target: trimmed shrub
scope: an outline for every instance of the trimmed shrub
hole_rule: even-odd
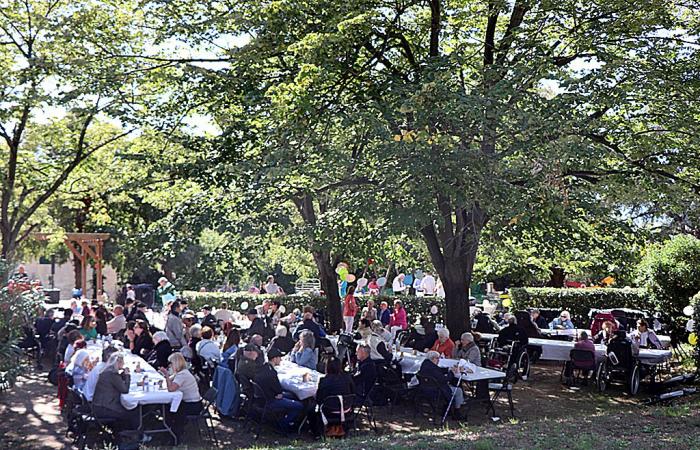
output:
[[[693,331],[696,336],[700,336],[700,291],[691,299],[691,304],[694,308],[694,313],[692,317],[694,321],[694,326]],[[700,375],[700,341],[695,346],[694,352],[694,356],[696,368],[696,372]]]
[[[657,309],[674,317],[681,317],[683,308],[689,304],[690,298],[700,290],[700,240],[690,235],[678,235],[660,245],[655,245],[650,248],[637,269],[637,278],[639,285],[647,289]]]
[[[524,310],[530,308],[551,308],[561,310],[568,310],[571,314],[573,322],[579,327],[587,327],[590,322],[588,315],[590,309],[627,308],[654,311],[654,304],[645,290],[627,288],[623,289],[609,288],[575,289],[545,288],[512,288],[510,292],[514,310]]]

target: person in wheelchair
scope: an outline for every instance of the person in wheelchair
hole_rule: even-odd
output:
[[[521,347],[527,346],[529,341],[528,336],[524,329],[518,325],[517,318],[511,315],[507,320],[507,326],[499,331],[497,340],[498,346],[502,347],[516,342]]]
[[[626,332],[620,328],[607,346],[607,355],[605,360],[598,366],[597,379],[599,390],[603,391],[611,380],[624,380],[628,387],[629,392],[634,395],[638,392],[639,386],[639,382],[642,377],[641,371],[644,366],[640,365],[638,359],[639,348],[634,342],[627,338]]]

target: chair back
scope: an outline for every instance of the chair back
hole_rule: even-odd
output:
[[[623,341],[613,340],[607,345],[608,360],[610,361],[613,368],[618,368],[627,370],[631,368],[635,362],[632,350],[632,343],[628,341]],[[611,353],[615,355],[614,357],[610,357]],[[614,364],[616,360],[618,364]]]
[[[218,390],[214,387],[210,387],[205,393],[203,397],[204,401],[206,402],[205,407],[206,409],[211,404],[215,404],[217,399]]]
[[[259,384],[251,380],[250,382],[253,388],[253,398],[256,400],[261,401],[261,400],[265,403],[269,402],[271,399]]]
[[[332,344],[330,340],[326,337],[322,337],[318,339],[317,345],[320,350],[321,354],[330,355],[335,355],[335,349]]]
[[[403,345],[408,339],[410,334],[409,330],[402,330],[397,332],[394,341],[397,347],[403,346]]]
[[[615,318],[613,314],[608,312],[600,312],[596,313],[591,322],[590,328],[591,330],[591,335],[593,336],[597,335],[602,328],[602,324],[607,321],[610,321],[613,325],[613,333],[617,330],[618,326]]]
[[[333,423],[339,423],[341,424],[352,419],[354,414],[355,396],[354,394],[348,394],[346,395],[336,395],[328,397],[323,401],[319,407],[324,424]]]
[[[588,368],[595,363],[595,353],[589,350],[575,349],[570,350],[570,360],[574,367]]]

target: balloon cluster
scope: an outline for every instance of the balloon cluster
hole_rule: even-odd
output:
[[[336,272],[342,281],[344,281],[348,283],[352,283],[356,281],[356,275],[349,273],[349,267],[347,263],[342,262],[337,265]]]

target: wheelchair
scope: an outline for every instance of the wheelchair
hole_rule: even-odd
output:
[[[530,359],[527,347],[522,345],[518,342],[511,342],[500,347],[497,339],[493,339],[489,350],[487,354],[487,361],[486,366],[496,370],[501,370],[507,373],[509,377],[508,381],[514,382],[518,379],[525,381],[528,379],[530,372]]]
[[[638,359],[633,355],[631,342],[611,342],[608,346],[607,353],[596,369],[596,381],[597,387],[600,392],[604,392],[611,383],[625,384],[629,395],[635,395],[639,392],[640,382],[643,377],[643,366]]]

